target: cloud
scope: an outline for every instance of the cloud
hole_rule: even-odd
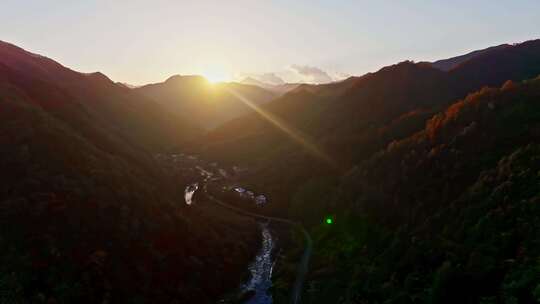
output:
[[[281,70],[267,73],[240,73],[234,76],[239,81],[245,81],[248,77],[256,81],[271,85],[280,85],[288,83],[311,83],[322,84],[332,82],[341,81],[349,77],[349,74],[331,71],[325,71],[317,67],[293,64]]]
[[[291,70],[304,77],[306,82],[322,83],[326,83],[331,82],[334,80],[328,73],[316,67],[299,65],[294,64],[290,66]]]

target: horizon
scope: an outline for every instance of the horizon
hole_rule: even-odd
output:
[[[339,1],[339,10],[324,2],[312,3],[306,1],[285,5],[279,1],[268,3],[249,1],[215,4],[205,0],[197,3],[160,1],[152,4],[137,2],[115,2],[71,3],[65,0],[50,4],[33,1],[22,4],[12,0],[8,0],[6,6],[11,8],[0,13],[4,26],[0,27],[0,38],[32,52],[41,54],[80,72],[101,72],[115,81],[137,86],[152,83],[162,82],[172,75],[201,75],[213,81],[239,81],[248,76],[269,83],[324,83],[373,72],[385,66],[404,61],[433,61],[461,55],[476,50],[507,43],[512,44],[538,38],[535,29],[540,27],[540,3],[533,1],[520,1],[516,3],[481,1],[466,6],[467,10],[456,9],[462,2],[449,4],[439,0],[428,4],[421,1],[403,4]],[[427,26],[434,21],[439,22],[437,27]],[[54,35],[41,35],[42,30]]]
[[[0,40],[0,41],[14,46],[36,55],[50,59],[73,71],[85,74],[101,73],[114,82],[129,86],[135,88],[153,84],[164,83],[174,77],[201,77],[210,83],[214,84],[221,83],[241,83],[258,86],[258,84],[244,83],[244,81],[253,80],[265,85],[279,85],[260,78],[260,76],[264,76],[264,74],[260,75],[252,74],[247,74],[236,77],[222,79],[220,74],[194,74],[179,74],[179,73],[168,75],[163,79],[144,83],[136,84],[112,78],[111,76],[104,72],[99,70],[93,71],[82,71],[64,64],[60,61],[45,54],[38,53],[9,41]],[[517,42],[508,42],[495,45],[490,45],[476,49],[472,49],[458,54],[450,55],[449,57],[441,58],[437,58],[430,60],[417,60],[407,59],[374,68],[374,70],[367,71],[362,74],[347,74],[340,78],[336,78],[326,82],[313,82],[308,80],[304,81],[288,82],[284,82],[280,84],[311,84],[316,85],[342,81],[352,77],[360,77],[367,74],[376,72],[386,67],[408,61],[415,63],[428,62],[432,62],[454,58],[474,52],[502,45],[518,45],[530,41],[540,40],[540,38],[533,38]]]

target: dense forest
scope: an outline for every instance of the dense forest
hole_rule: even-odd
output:
[[[540,241],[538,201],[540,197],[540,154],[538,126],[540,115],[540,79],[517,84],[509,81],[501,89],[483,89],[454,104],[428,121],[425,129],[407,138],[393,142],[357,167],[346,176],[330,198],[310,202],[320,204],[325,212],[334,213],[338,223],[330,228],[319,224],[313,228],[319,247],[316,255],[317,271],[313,271],[312,282],[316,287],[312,295],[314,303],[327,301],[341,294],[343,302],[430,303],[532,303],[539,300],[540,280],[538,253]]]
[[[240,166],[234,181],[258,193],[265,193],[270,203],[263,208],[251,209],[269,216],[280,216],[301,224],[313,236],[314,250],[302,298],[307,303],[540,303],[540,39],[519,44],[499,46],[432,63],[405,61],[362,76],[320,85],[293,85],[285,95],[247,84],[210,85],[196,76],[174,76],[165,82],[132,89],[113,82],[101,73],[84,74],[69,69],[52,60],[0,41],[0,226],[0,303],[214,303],[239,285],[261,239],[254,219],[210,204],[208,195],[200,194],[197,205],[184,204],[184,187],[200,177],[198,171],[181,167],[172,173],[155,155],[182,152],[229,168]],[[279,236],[291,247],[279,252],[271,290],[276,304],[286,301],[304,243],[298,231],[283,230]],[[247,205],[231,192],[220,197]],[[218,183],[208,191],[222,191]]]

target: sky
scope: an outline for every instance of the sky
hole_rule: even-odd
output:
[[[137,85],[162,81],[172,75],[202,74],[217,80],[230,80],[250,76],[269,82],[324,82],[375,71],[384,66],[406,60],[429,61],[455,56],[474,50],[504,43],[515,43],[540,37],[540,0],[468,0],[433,0],[429,1],[413,0],[378,1],[356,0],[226,0],[206,1],[162,0],[142,1],[106,0],[84,1],[62,0],[1,0],[0,17],[0,39],[54,59],[73,69],[84,72],[102,71],[113,80]]]

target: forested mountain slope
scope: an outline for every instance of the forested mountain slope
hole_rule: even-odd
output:
[[[101,134],[95,137],[105,138],[122,137],[131,145],[135,145],[148,150],[162,150],[184,142],[200,134],[200,130],[162,108],[152,100],[140,95],[125,87],[114,83],[101,73],[84,74],[71,70],[48,58],[28,52],[9,43],[0,42],[0,79],[4,87],[9,86],[24,92],[26,101],[38,106],[63,121],[74,127],[76,131],[92,139],[97,132]]]
[[[429,120],[423,130],[411,136],[393,143],[349,172],[329,199],[310,200],[311,208],[320,209],[321,214],[333,214],[337,223],[334,227],[315,226],[316,243],[319,249],[314,260],[316,265],[311,278],[317,292],[313,293],[312,303],[321,303],[339,295],[345,300],[360,302],[411,303],[418,302],[441,303],[532,303],[539,300],[540,283],[538,257],[540,228],[538,224],[540,189],[539,177],[540,163],[540,79],[520,83],[508,82],[500,89],[483,89],[452,105]],[[350,284],[340,284],[344,280]]]
[[[154,159],[153,153],[181,143],[192,132],[187,125],[166,113],[150,100],[136,95],[128,89],[119,87],[100,74],[86,75],[69,70],[49,59],[29,53],[4,42],[0,46],[0,227],[0,247],[0,303],[83,303],[124,302],[128,299],[134,302],[168,303],[172,301],[206,303],[213,303],[225,292],[235,287],[252,254],[250,247],[258,238],[252,222],[234,215],[204,212],[204,205],[189,207],[183,202],[184,186],[195,178],[183,173],[172,179]]]

